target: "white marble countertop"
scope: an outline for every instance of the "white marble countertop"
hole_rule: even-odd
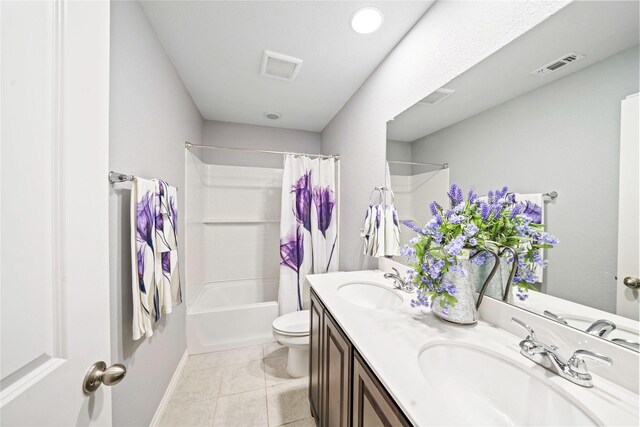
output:
[[[520,354],[518,343],[525,335],[518,337],[482,320],[471,326],[452,325],[437,318],[427,309],[410,308],[412,295],[393,289],[403,300],[402,306],[389,310],[378,310],[363,308],[349,302],[338,294],[338,288],[343,284],[355,282],[372,282],[392,289],[390,282],[384,279],[382,271],[344,272],[307,276],[307,281],[362,356],[412,423],[417,426],[440,425],[463,425],[469,423],[469,402],[461,402],[454,396],[441,392],[442,387],[438,384],[430,384],[423,376],[417,359],[422,347],[440,342],[449,342],[487,349],[545,382],[558,393],[577,404],[588,415],[602,425],[638,425],[640,408],[638,395],[601,377],[594,376],[594,388],[581,387],[551,373]],[[536,401],[532,400],[529,404],[535,407]]]

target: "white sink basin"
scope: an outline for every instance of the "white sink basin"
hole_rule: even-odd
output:
[[[401,297],[389,289],[381,285],[368,282],[357,282],[345,284],[339,287],[337,291],[338,295],[352,304],[369,309],[389,309],[397,307],[401,305],[403,301]]]
[[[528,373],[526,369],[498,356],[477,348],[447,343],[431,345],[422,349],[419,354],[419,363],[423,376],[441,395],[449,396],[450,407],[434,412],[445,414],[436,422],[451,425],[536,425],[540,426],[553,425],[598,425],[599,423],[588,415],[569,397],[554,389],[550,383]]]

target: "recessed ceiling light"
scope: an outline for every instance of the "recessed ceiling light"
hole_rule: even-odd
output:
[[[367,34],[372,33],[379,29],[383,22],[383,13],[378,8],[369,6],[358,9],[352,16],[350,22],[353,30],[361,34]]]
[[[280,113],[276,112],[265,112],[264,115],[267,118],[272,120],[276,120],[282,117],[282,116]]]

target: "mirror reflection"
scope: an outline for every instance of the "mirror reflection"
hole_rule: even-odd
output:
[[[434,216],[428,204],[435,200],[446,212],[451,202],[447,194],[453,183],[465,191],[472,190],[485,202],[507,185],[508,191],[500,197],[511,198],[521,205],[515,215],[528,215],[531,223],[544,223],[544,230],[560,242],[540,248],[539,268],[531,273],[529,293],[516,286],[509,301],[523,308],[636,350],[638,346],[638,289],[632,289],[640,269],[637,201],[640,183],[626,179],[626,170],[637,167],[638,126],[639,46],[638,2],[597,3],[576,2],[415,104],[387,124],[388,185],[393,190],[400,223],[425,226]],[[503,299],[505,283],[492,284],[485,295]],[[406,245],[417,234],[409,228],[401,225],[401,244]],[[486,268],[478,283],[482,283],[491,268]],[[635,161],[624,154],[636,151]]]

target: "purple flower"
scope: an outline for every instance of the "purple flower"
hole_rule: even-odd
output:
[[[470,204],[471,204],[475,203],[478,199],[479,196],[478,195],[472,188],[468,193],[468,200]]]
[[[444,291],[453,296],[457,293],[457,289],[455,284],[449,280],[445,278],[442,282],[442,287]]]
[[[423,229],[416,225],[413,221],[409,220],[403,220],[399,222],[414,231],[422,235],[426,236],[427,234]]]
[[[482,219],[486,221],[487,220],[488,220],[491,213],[491,211],[490,207],[487,203],[483,202],[481,202],[480,207],[480,211]]]
[[[333,190],[328,186],[325,188],[318,186],[313,189],[313,201],[316,207],[318,222],[318,228],[326,239],[326,231],[330,226],[332,218],[332,212],[335,205],[335,199]]]
[[[444,248],[450,256],[451,255],[460,255],[465,243],[465,240],[463,235],[458,235],[458,236],[446,245],[445,244]]]
[[[411,302],[411,306],[414,307],[426,306],[427,308],[430,304],[430,302],[428,294],[420,289],[416,289],[416,298],[412,299]]]
[[[429,205],[429,208],[433,216],[435,216],[442,212],[442,208],[436,201],[432,201]]]
[[[172,254],[168,251],[162,253],[162,268],[163,272],[170,273],[171,260],[170,255]]]
[[[137,252],[137,257],[138,277],[139,287],[140,291],[146,294],[146,287],[144,281],[144,251],[145,249],[143,245]]]
[[[294,214],[298,223],[302,224],[307,231],[311,232],[311,219],[310,210],[312,197],[311,184],[311,170],[300,177],[296,183],[292,188],[291,192],[295,194],[295,203]]]
[[[458,224],[462,222],[466,219],[465,216],[461,215],[453,215],[449,218],[449,222],[452,224]]]
[[[447,194],[450,200],[451,204],[452,207],[457,205],[463,202],[464,198],[462,190],[456,183],[452,184],[448,193]]]
[[[519,203],[522,205],[522,215],[527,216],[533,223],[540,224],[542,221],[542,211],[541,207],[534,203],[529,201]]]
[[[468,237],[474,236],[479,230],[479,229],[475,224],[471,223],[464,228],[464,234]]]
[[[518,203],[519,204],[515,204],[511,210],[510,214],[510,218],[513,219],[518,215],[519,215],[522,213],[523,209],[523,205]]]
[[[285,238],[280,240],[281,265],[289,268],[298,273],[299,269],[303,262],[304,256],[304,237],[302,229],[298,226],[296,229],[295,233],[287,235]]]
[[[518,286],[516,289],[516,295],[520,301],[524,301],[528,298],[528,294],[527,290],[522,288],[523,287]]]
[[[488,203],[488,204],[493,205],[494,203],[494,195],[493,191],[489,191],[487,195]]]
[[[155,224],[155,216],[152,207],[153,199],[154,195],[150,192],[147,192],[142,198],[140,202],[137,205],[137,216],[136,220],[137,230],[137,240],[141,242],[146,242],[149,247],[153,250],[153,242],[152,240],[153,228]]]

